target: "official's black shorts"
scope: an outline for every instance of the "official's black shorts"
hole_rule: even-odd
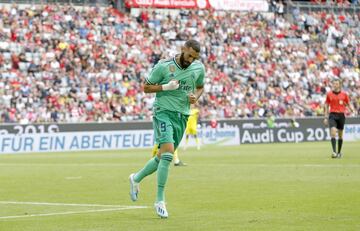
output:
[[[345,117],[344,113],[333,113],[333,112],[329,114],[329,126],[330,128],[335,127],[340,130],[342,130],[344,129],[345,121]]]

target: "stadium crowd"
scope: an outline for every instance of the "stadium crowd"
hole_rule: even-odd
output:
[[[344,6],[355,5],[359,4],[359,1],[357,0],[310,0],[311,3],[321,4],[334,5],[342,5]]]
[[[128,13],[120,13],[110,8],[78,8],[53,5],[29,7],[20,9],[16,4],[9,8],[0,7],[0,122],[7,123],[18,122],[22,123],[43,122],[128,121],[132,120],[151,119],[153,97],[142,92],[143,79],[158,60],[177,54],[183,41],[191,37],[197,38],[203,45],[204,49],[201,58],[206,67],[206,75],[205,93],[200,101],[201,118],[240,118],[265,117],[272,114],[277,117],[310,116],[322,115],[325,93],[330,90],[329,81],[333,78],[340,78],[343,82],[343,87],[350,95],[354,108],[359,112],[360,106],[360,15],[355,14],[305,13],[294,11],[290,19],[268,13],[249,13],[198,11],[183,11],[179,14],[167,14],[145,10],[134,16]]]

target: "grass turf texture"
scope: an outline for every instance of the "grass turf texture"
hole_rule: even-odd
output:
[[[113,151],[11,155],[0,155],[0,201],[94,204],[132,206],[148,206],[148,208],[73,214],[80,211],[110,209],[106,207],[55,205],[9,204],[5,202],[0,203],[0,217],[61,213],[71,213],[61,215],[8,218],[0,218],[0,231],[65,231],[152,230],[325,230],[360,230],[360,143],[345,142],[343,147],[344,159],[330,159],[331,150],[329,142],[317,143],[243,145],[235,147],[204,147],[200,152],[193,149],[185,151],[180,150],[180,157],[190,165],[183,167],[171,167],[166,193],[167,205],[170,217],[165,220],[157,217],[152,206],[155,198],[156,174],[146,178],[141,185],[140,199],[135,203],[130,201],[128,179],[129,174],[142,167],[150,156],[150,150]]]

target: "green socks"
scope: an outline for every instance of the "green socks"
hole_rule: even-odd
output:
[[[149,160],[146,164],[143,169],[136,173],[134,177],[134,181],[138,183],[145,177],[151,174],[157,170],[158,168],[159,163],[159,159],[156,155],[155,157]]]
[[[156,201],[158,202],[161,201],[165,201],[164,190],[166,182],[168,177],[169,167],[171,162],[173,158],[173,155],[170,153],[164,153],[161,155],[161,159],[158,166],[157,173],[157,185],[158,183],[157,197]]]
[[[168,176],[169,168],[171,162],[173,158],[173,154],[169,153],[162,153],[160,161],[157,156],[149,160],[146,164],[143,169],[136,173],[134,177],[134,181],[138,183],[144,178],[149,175],[153,173],[157,170],[157,185],[158,183],[157,197],[156,201],[165,201],[164,190]]]

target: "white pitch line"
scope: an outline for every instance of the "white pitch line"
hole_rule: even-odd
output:
[[[195,164],[192,166],[203,166],[207,167],[218,166],[234,166],[234,165],[246,167],[302,167],[311,167],[332,168],[344,167],[349,168],[355,168],[360,167],[360,164],[274,164],[268,163],[270,164],[264,163],[219,163],[217,164]],[[112,167],[129,166],[128,164],[114,163],[98,163],[100,164],[94,163],[62,163],[58,164],[44,163],[0,163],[0,166],[22,167],[27,166],[31,167],[38,166],[72,166],[83,167],[87,166],[100,167]],[[131,164],[131,166],[138,166],[138,164]]]
[[[111,207],[120,208],[118,207],[125,208],[135,208],[133,209],[140,208],[148,208],[145,206],[134,206],[118,205],[114,205],[96,204],[85,204],[67,203],[57,203],[39,202],[30,202],[12,201],[0,201],[0,204],[14,204],[33,205],[40,205],[59,206],[65,206],[84,207]]]
[[[12,166],[18,167],[22,166],[21,167],[27,166],[31,167],[35,166],[40,167],[45,166],[59,166],[64,167],[62,166],[77,167],[81,166],[94,167],[101,167],[112,166],[116,167],[120,166],[138,166],[141,164],[135,164],[115,163],[0,163],[0,166],[9,166],[14,167]]]
[[[10,216],[6,216],[0,217],[0,219],[13,219],[18,218],[37,217],[51,216],[62,215],[80,214],[87,213],[106,212],[109,211],[117,211],[124,210],[135,209],[148,208],[145,206],[136,206],[138,207],[132,206],[128,206],[130,207],[117,208],[101,209],[91,210],[77,211],[61,212],[55,213],[37,214],[22,215]]]

